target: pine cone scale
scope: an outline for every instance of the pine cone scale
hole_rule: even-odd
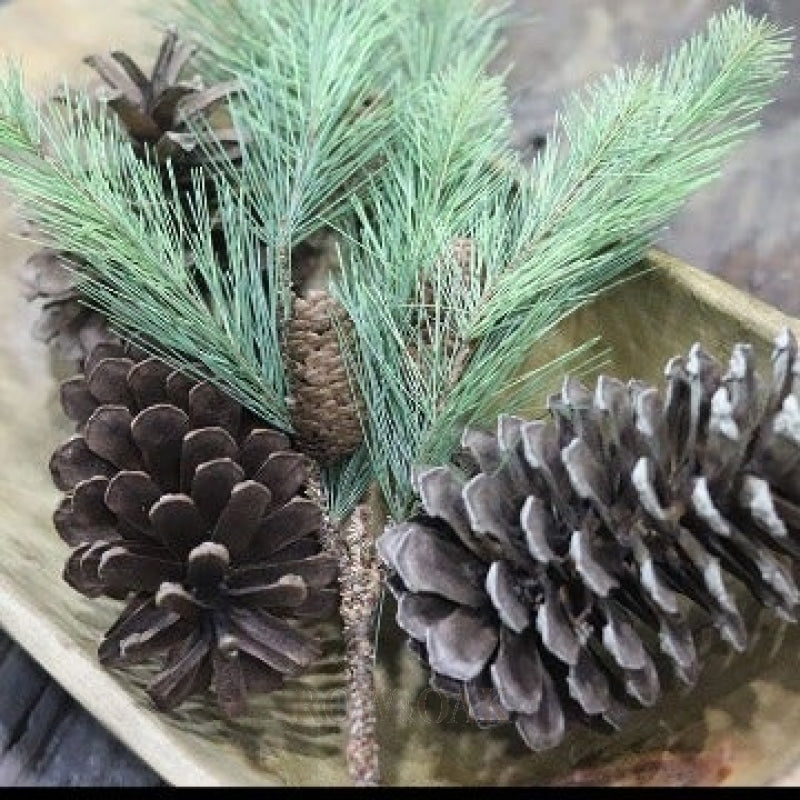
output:
[[[152,105],[150,113],[157,129],[159,138],[165,135],[162,131],[167,130],[177,117],[178,109],[182,100],[196,92],[195,88],[188,84],[172,84],[161,93],[156,103]]]
[[[181,655],[174,664],[163,671],[147,690],[158,708],[163,711],[170,711],[176,708],[202,687],[209,684],[213,676],[210,660],[207,655],[209,644],[205,637],[199,635]]]
[[[281,623],[278,618],[259,610],[238,607],[230,613],[233,631],[238,641],[240,649],[287,676],[297,676],[320,656],[321,652],[317,644],[305,636],[299,636],[295,630]]]
[[[175,558],[181,560],[188,559],[192,551],[206,539],[207,527],[197,507],[189,496],[181,494],[164,494],[150,507],[149,516],[153,529],[158,538]]]
[[[49,467],[54,484],[62,491],[69,491],[83,481],[88,480],[99,475],[110,477],[115,473],[112,465],[89,449],[83,436],[75,435],[68,440],[56,450],[50,460]]]
[[[97,577],[112,589],[138,592],[143,591],[156,592],[163,581],[179,581],[183,576],[183,568],[168,558],[166,553],[158,551],[154,554],[136,552],[119,542],[101,555]]]
[[[514,713],[527,714],[534,714],[541,704],[544,682],[544,670],[539,657],[535,640],[531,635],[521,635],[509,634],[504,631],[500,639],[500,643],[496,657],[490,668],[491,679],[503,707]]]
[[[109,331],[104,317],[81,304],[80,300],[78,272],[80,268],[79,259],[65,252],[48,247],[42,247],[29,256],[21,269],[25,296],[30,302],[39,301],[40,315],[34,325],[33,334],[36,339],[51,345],[66,359],[80,362],[94,346],[104,341],[111,341],[115,338]]]
[[[245,470],[229,457],[213,459],[200,464],[195,471],[190,493],[207,526],[213,526],[226,507],[235,487],[245,480]]]
[[[292,498],[289,502],[266,515],[262,521],[253,546],[253,551],[260,557],[270,556],[321,528],[323,520],[320,508],[316,503],[302,498]]]
[[[104,505],[116,519],[131,527],[135,530],[149,536],[154,537],[149,511],[159,498],[161,493],[158,486],[147,473],[139,471],[121,471],[110,479],[104,498]]]
[[[84,63],[92,67],[108,85],[129,99],[132,104],[141,105],[145,102],[144,87],[129,75],[123,64],[118,63],[118,59],[100,54],[95,54],[84,57]]]
[[[197,471],[202,464],[221,459],[236,460],[239,448],[235,440],[228,432],[221,428],[198,428],[189,431],[182,440],[180,463],[180,487],[183,492],[189,491]]]
[[[213,531],[213,540],[224,544],[233,560],[237,561],[242,558],[250,551],[252,540],[260,529],[262,520],[273,499],[273,495],[267,485],[251,480],[236,484],[231,491],[227,505],[221,511]]]
[[[189,431],[190,423],[187,414],[182,410],[166,404],[158,404],[144,409],[130,422],[130,434],[133,442],[139,451],[146,470],[152,477],[154,482],[165,491],[174,491],[179,486],[181,443]]]
[[[284,561],[279,563],[240,568],[229,577],[229,587],[234,591],[255,583],[262,584],[271,584],[277,581],[282,575],[289,574],[302,578],[308,587],[318,589],[323,588],[331,584],[337,574],[336,560],[326,554],[319,554],[296,561]]]
[[[550,749],[558,745],[563,737],[566,729],[566,722],[561,704],[553,682],[549,675],[545,674],[543,684],[542,697],[536,712],[532,714],[520,714],[516,719],[516,729],[527,746],[534,751],[542,751]]]
[[[132,100],[126,94],[118,93],[108,97],[106,101],[108,105],[115,113],[132,138],[138,142],[150,144],[157,142],[162,135],[162,130],[156,121],[149,115],[141,110],[137,102]]]
[[[116,470],[138,470],[142,468],[142,458],[134,442],[131,430],[132,417],[130,411],[126,406],[99,406],[87,421],[83,434],[87,447],[94,453],[111,464]]]
[[[163,362],[155,358],[147,358],[133,364],[125,378],[138,408],[145,409],[151,406],[173,402],[168,394],[166,383],[168,378],[172,373],[171,369]]]
[[[167,86],[175,82],[184,68],[196,51],[196,45],[180,39],[175,28],[169,27],[166,32],[152,71],[151,83],[154,94],[160,93]]]
[[[295,608],[305,602],[309,595],[309,589],[300,576],[284,575],[275,582],[261,583],[255,583],[239,588],[230,590],[230,594],[243,604],[267,608]]]
[[[64,381],[60,388],[60,399],[62,407],[67,417],[81,426],[83,426],[97,406],[95,398],[90,390],[86,380],[81,376]]]

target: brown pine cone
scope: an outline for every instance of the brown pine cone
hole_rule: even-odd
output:
[[[199,76],[190,81],[180,79],[196,49],[194,45],[180,40],[175,29],[170,27],[165,35],[149,78],[127,54],[117,51],[108,55],[90,55],[84,61],[94,68],[112,92],[106,102],[116,114],[130,137],[138,154],[151,153],[159,163],[171,160],[180,186],[189,180],[191,167],[201,165],[209,155],[197,137],[197,122],[205,119],[213,136],[224,148],[229,158],[236,159],[240,154],[240,140],[223,105],[236,88],[235,82],[222,82],[206,88]]]
[[[765,386],[755,373],[751,346],[735,345],[728,372],[698,346],[666,366],[666,394],[640,382],[600,378],[593,392],[571,378],[550,402],[551,420],[544,422],[501,417],[496,435],[467,430],[463,442],[473,465],[466,477],[452,466],[429,469],[418,476],[421,514],[384,532],[378,544],[398,600],[397,621],[433,672],[432,683],[462,695],[473,719],[482,725],[513,721],[527,746],[539,751],[560,743],[570,718],[619,725],[631,700],[650,706],[660,697],[658,650],[667,656],[680,679],[693,683],[701,666],[692,633],[697,614],[704,615],[737,651],[746,648],[747,638],[734,587],[748,591],[782,618],[795,620],[800,594],[794,580],[800,557],[800,392],[795,376],[800,372],[797,343],[788,330],[777,340],[771,382]]]
[[[319,642],[301,630],[301,620],[324,618],[336,609],[336,560],[320,552],[319,533],[322,522],[320,506],[301,495],[309,473],[308,459],[293,450],[284,434],[254,424],[236,403],[209,384],[190,380],[158,360],[119,346],[100,345],[87,360],[85,373],[64,383],[61,396],[65,410],[81,431],[54,452],[50,467],[56,485],[67,493],[53,518],[59,534],[73,549],[63,572],[68,584],[89,597],[105,595],[129,601],[117,622],[107,632],[98,652],[103,664],[130,665],[162,654],[164,667],[148,687],[156,706],[166,711],[211,686],[223,711],[232,717],[245,711],[248,691],[271,691],[310,665],[320,654]]]
[[[293,313],[286,330],[285,351],[290,382],[290,407],[293,425],[296,431],[298,448],[323,464],[331,464],[352,453],[362,441],[361,417],[364,413],[363,400],[353,393],[341,350],[339,337],[348,335],[351,325],[343,310],[325,290],[311,290],[303,297],[294,297]]]

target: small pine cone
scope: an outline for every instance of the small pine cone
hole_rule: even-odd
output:
[[[645,384],[600,377],[593,393],[571,378],[550,402],[551,419],[546,422],[500,417],[497,435],[467,430],[464,435],[468,476],[451,466],[428,469],[417,476],[422,513],[384,533],[377,543],[398,601],[397,621],[432,671],[432,684],[459,693],[479,725],[513,721],[521,737],[534,751],[555,747],[563,738],[569,718],[616,728],[631,704],[653,705],[660,695],[659,648],[685,683],[694,682],[701,666],[692,631],[699,610],[737,651],[746,648],[746,629],[734,595],[746,590],[784,619],[795,620],[800,595],[793,577],[800,551],[800,364],[795,338],[787,331],[777,340],[771,384],[765,386],[755,373],[752,347],[736,344],[727,373],[699,346],[667,364],[665,395]]]
[[[198,76],[189,82],[180,78],[197,47],[180,39],[176,31],[170,27],[165,35],[150,76],[146,75],[128,55],[122,52],[88,56],[85,60],[100,76],[112,93],[107,98],[107,103],[119,119],[138,153],[154,155],[158,163],[171,160],[179,186],[191,180],[191,168],[202,164],[209,153],[197,138],[198,122],[202,120],[209,124],[212,135],[224,147],[229,159],[240,157],[240,138],[222,104],[236,89],[236,82],[222,82],[206,88]]]
[[[63,383],[63,407],[81,431],[54,452],[50,466],[55,484],[67,494],[53,516],[57,532],[73,549],[64,569],[64,580],[89,598],[102,595],[127,600],[127,605],[100,645],[99,658],[106,665],[127,665],[162,655],[165,663],[147,690],[160,710],[172,710],[190,696],[211,686],[222,709],[230,717],[246,711],[246,693],[280,688],[285,677],[299,674],[320,655],[319,642],[300,629],[303,620],[327,618],[337,607],[335,559],[320,552],[321,509],[301,494],[310,470],[307,458],[292,450],[284,434],[255,425],[236,403],[208,383],[193,381],[157,360],[120,346],[99,345],[86,361],[86,373]]]
[[[54,347],[64,359],[80,364],[98,343],[116,341],[117,337],[110,331],[104,316],[81,303],[79,294],[76,288],[74,271],[68,266],[72,261],[66,253],[50,248],[40,248],[27,259],[22,269],[23,292],[27,300],[41,303],[41,313],[34,327],[33,334],[37,339]]]
[[[353,452],[363,440],[360,420],[364,413],[362,399],[354,396],[340,347],[340,336],[347,336],[351,326],[341,306],[326,291],[312,290],[304,297],[295,296],[292,317],[287,326],[285,348],[290,381],[292,422],[297,433],[297,448],[324,464],[330,464]]]

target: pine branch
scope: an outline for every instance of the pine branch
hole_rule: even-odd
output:
[[[396,63],[394,79],[399,88],[422,85],[432,76],[441,74],[457,60],[468,58],[476,68],[485,68],[502,47],[502,32],[509,22],[508,2],[490,5],[483,0],[404,0],[391,5],[388,12],[394,17],[393,26],[398,32],[393,41]]]
[[[508,23],[507,2],[491,5],[482,0],[372,0],[368,3],[351,0],[329,3],[318,0],[245,0],[174,0],[172,5],[189,30],[193,31],[203,50],[200,56],[207,73],[220,75],[247,74],[278,61],[289,63],[294,44],[304,41],[316,15],[327,14],[346,20],[366,20],[366,26],[356,28],[364,47],[374,53],[366,71],[378,83],[392,84],[399,87],[417,86],[458,59],[468,56],[477,64],[486,64],[501,48],[500,33]]]
[[[444,74],[430,79],[397,104],[395,146],[386,168],[376,177],[366,204],[356,204],[361,234],[333,288],[355,324],[357,347],[349,353],[352,369],[368,408],[366,441],[373,465],[393,513],[398,513],[396,486],[420,454],[420,436],[440,405],[447,379],[453,372],[456,349],[443,346],[452,337],[458,316],[453,293],[462,270],[451,254],[454,239],[469,229],[477,207],[503,197],[509,185],[508,173],[517,163],[510,149],[510,123],[501,79],[488,77],[470,58],[462,58]],[[434,306],[422,295],[430,287]]]
[[[487,292],[469,332],[476,338],[486,334],[505,318],[530,307],[541,292],[588,270],[596,274],[598,254],[605,251],[613,258],[619,245],[639,236],[646,245],[691,193],[715,178],[732,148],[757,125],[756,116],[766,104],[789,56],[790,41],[769,21],[753,19],[740,9],[730,9],[709,22],[706,31],[685,42],[659,65],[620,69],[568,102],[564,115],[539,156],[524,189],[530,196],[520,247]]]
[[[336,288],[354,320],[358,339],[349,361],[369,409],[367,443],[374,469],[394,516],[410,513],[412,465],[447,458],[457,446],[461,427],[489,421],[501,402],[509,413],[525,406],[543,385],[544,373],[520,373],[533,345],[565,315],[620,278],[643,254],[667,219],[691,192],[712,178],[735,143],[748,132],[779,76],[788,53],[787,40],[772,26],[731,10],[711,22],[706,33],[691,40],[660,66],[621,70],[588,93],[589,101],[573,100],[563,126],[571,146],[563,156],[560,133],[553,135],[529,177],[523,174],[494,130],[505,130],[505,107],[480,92],[491,80],[471,73],[469,63],[460,64],[437,89],[440,97],[428,107],[423,101],[410,108],[391,166],[379,177],[374,216],[362,215],[363,239]],[[471,100],[460,92],[472,86],[472,104],[462,117],[481,121],[461,141],[455,108]],[[455,242],[468,242],[467,259],[454,255]],[[564,358],[589,355],[586,347]],[[434,104],[446,113],[430,114]]]
[[[398,22],[388,9],[398,0],[382,0],[372,3],[322,3],[315,0],[277,0],[268,4],[246,0],[222,4],[205,0],[192,0],[184,10],[188,23],[194,26],[207,57],[206,62],[234,77],[241,89],[231,108],[236,128],[246,133],[243,160],[238,178],[260,238],[277,259],[284,278],[281,283],[281,315],[284,321],[290,312],[291,256],[294,247],[326,224],[333,224],[349,212],[350,197],[362,186],[370,170],[377,168],[391,139],[391,99],[383,63]]]
[[[112,324],[175,366],[214,381],[264,419],[282,429],[289,429],[275,316],[269,316],[274,288],[260,266],[264,258],[263,249],[247,226],[243,208],[221,183],[216,190],[226,197],[221,220],[229,258],[229,274],[224,276],[211,242],[211,222],[199,181],[195,189],[196,227],[191,232],[178,208],[177,196],[164,193],[162,173],[154,166],[141,162],[115,125],[98,113],[92,103],[67,92],[60,113],[39,108],[27,95],[19,72],[11,69],[0,83],[0,173],[48,241],[85,261],[80,287],[92,304],[107,315]]]
[[[215,165],[221,178],[237,187],[235,197],[220,184],[222,222],[234,260],[223,269],[210,244],[210,220],[199,188],[193,197],[199,213],[195,231],[174,216],[175,197],[163,194],[153,171],[138,163],[110,124],[68,101],[62,117],[47,128],[41,111],[28,100],[17,76],[7,78],[0,143],[4,174],[49,238],[90,266],[83,288],[88,297],[115,325],[175,365],[211,377],[265,420],[289,430],[284,369],[279,333],[290,311],[291,251],[308,234],[342,212],[347,188],[387,141],[388,105],[364,110],[366,101],[376,96],[371,66],[389,32],[385,4],[334,4],[284,0],[268,4],[242,4],[260,15],[274,46],[261,65],[239,75],[240,91],[232,109],[235,127],[244,134],[242,165],[238,171],[211,145],[208,162]],[[105,207],[115,208],[112,216],[102,214]],[[44,157],[44,140],[51,152]]]
[[[302,0],[287,7],[285,24],[269,36],[272,48],[264,53],[260,63],[236,74],[244,86],[243,101],[234,106],[239,126],[247,131],[248,141],[242,181],[258,220],[263,226],[263,238],[284,247],[303,239],[321,226],[320,217],[333,221],[346,209],[346,195],[368,164],[375,163],[390,137],[390,110],[383,86],[372,67],[392,32],[382,11],[387,2],[364,4],[329,4]]]
[[[482,173],[479,157],[464,173],[457,171],[466,164],[458,152],[455,167],[449,149],[479,147],[496,156],[510,137],[510,124],[504,111],[499,110],[505,103],[501,81],[495,78],[488,87],[478,86],[473,97],[472,77],[480,76],[500,47],[499,34],[508,19],[502,6],[490,6],[480,0],[402,0],[386,7],[392,18],[388,26],[396,32],[382,56],[381,71],[388,75],[392,136],[385,136],[380,145],[385,165],[367,181],[358,183],[358,192],[349,196],[350,209],[355,208],[355,218],[340,218],[338,226],[343,235],[343,252],[369,250],[374,244],[361,239],[365,232],[359,220],[394,213],[384,202],[382,173],[406,170],[404,174],[395,173],[390,182],[414,184],[416,171],[440,174],[440,192],[459,191],[461,181],[478,178],[489,194],[498,177],[496,165]],[[345,463],[322,472],[331,515],[335,519],[347,518],[372,479],[366,446]],[[381,256],[389,267],[398,262],[397,279],[404,282],[403,275],[416,281],[414,269],[405,268],[416,260],[414,255],[404,249],[406,239],[400,237],[395,248],[384,246]],[[441,104],[442,92],[437,88],[448,66],[460,61],[463,82],[448,104]],[[429,140],[431,118],[442,121],[437,130],[441,140],[434,144]],[[416,160],[422,147],[436,147],[423,164]],[[414,217],[431,219],[420,207],[413,210]],[[484,108],[488,103],[496,110],[487,121]],[[404,298],[411,287],[406,281],[398,296]],[[491,140],[485,147],[481,140],[488,133]],[[358,285],[358,267],[351,272]],[[326,216],[326,224],[337,225],[336,221]]]

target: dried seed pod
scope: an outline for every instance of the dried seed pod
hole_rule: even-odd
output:
[[[794,575],[800,548],[800,397],[795,376],[800,370],[795,337],[787,330],[776,341],[771,385],[758,379],[751,347],[736,344],[727,372],[698,345],[667,364],[665,393],[639,382],[600,377],[593,391],[571,378],[551,400],[549,422],[501,416],[496,434],[467,430],[462,440],[473,468],[466,477],[451,465],[429,469],[418,475],[420,515],[387,530],[377,543],[398,602],[397,621],[433,672],[432,682],[458,687],[478,724],[513,721],[524,742],[537,751],[558,745],[571,718],[618,727],[629,704],[653,705],[660,695],[659,650],[671,662],[678,677],[691,685],[701,668],[688,615],[693,608],[706,615],[726,642],[739,651],[747,646],[746,626],[737,601],[737,584],[785,619],[795,620],[800,596]]]
[[[223,711],[232,717],[245,711],[247,692],[277,689],[285,677],[297,675],[320,655],[319,643],[301,629],[300,620],[323,618],[336,611],[336,560],[320,552],[319,533],[322,521],[319,505],[303,495],[310,465],[306,457],[292,450],[284,434],[257,425],[235,402],[209,384],[187,378],[158,360],[119,345],[101,345],[87,358],[85,373],[62,384],[62,404],[80,431],[57,450],[50,461],[55,484],[66,494],[53,519],[60,535],[73,549],[63,573],[69,585],[89,596],[106,595],[128,601],[125,609],[100,644],[99,657],[105,664],[124,665],[163,655],[165,664],[148,689],[159,709],[168,710],[211,686]]]

